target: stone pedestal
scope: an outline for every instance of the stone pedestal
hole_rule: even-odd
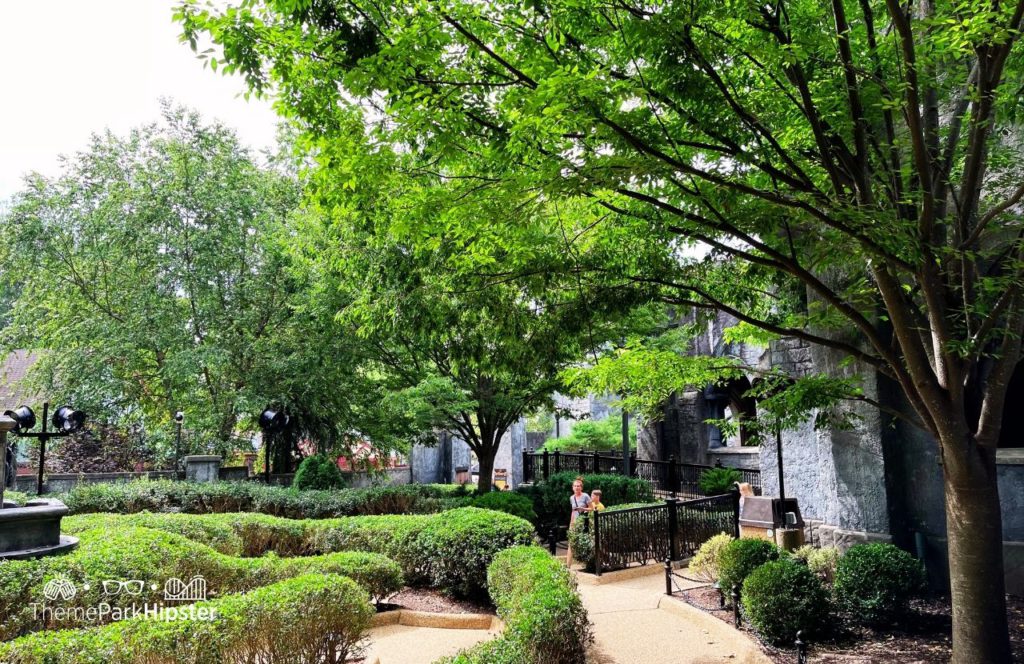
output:
[[[184,457],[185,473],[185,478],[188,481],[199,482],[214,482],[219,480],[219,472],[222,460],[219,455],[192,455]]]
[[[70,550],[77,546],[78,538],[60,535],[60,522],[62,517],[68,513],[68,508],[58,500],[32,500],[25,507],[5,508],[0,510],[0,559],[18,559],[40,557]]]

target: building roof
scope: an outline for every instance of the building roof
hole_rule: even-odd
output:
[[[13,409],[23,404],[33,405],[33,402],[38,401],[38,394],[27,387],[25,379],[28,372],[38,359],[38,353],[27,350],[15,350],[7,355],[0,366],[0,412]]]

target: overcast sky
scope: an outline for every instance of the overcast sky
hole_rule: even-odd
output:
[[[50,176],[59,173],[58,155],[77,152],[86,146],[89,135],[108,127],[118,133],[159,118],[161,96],[196,109],[209,119],[216,118],[237,130],[243,142],[258,150],[273,143],[276,119],[268,103],[239,97],[245,86],[240,78],[226,77],[206,69],[187,46],[177,42],[178,28],[170,19],[174,0],[0,0],[0,55],[3,97],[0,101],[0,202],[21,188],[21,176],[33,170]]]

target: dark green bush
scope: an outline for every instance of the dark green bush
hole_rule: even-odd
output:
[[[98,527],[110,529],[129,527],[143,527],[181,535],[194,542],[204,544],[222,553],[230,555],[243,555],[242,540],[230,523],[220,519],[209,519],[187,514],[173,513],[157,513],[142,512],[128,515],[120,515],[100,513],[79,515],[66,517],[62,520],[61,529],[65,534],[75,535]]]
[[[292,487],[298,490],[337,490],[345,487],[345,481],[338,466],[336,461],[324,455],[314,455],[303,459],[293,479]]]
[[[808,567],[790,558],[785,558],[765,563],[753,570],[747,577],[742,586],[742,604],[747,619],[761,638],[767,643],[790,646],[795,639],[797,631],[803,630],[809,635],[820,633],[826,624],[829,614],[829,600],[827,592],[818,578]]]
[[[511,548],[497,554],[488,570],[488,587],[499,616],[505,623],[505,631],[497,639],[481,644],[454,657],[442,660],[442,664],[583,664],[592,637],[586,612],[576,589],[576,581],[563,564],[537,546]]]
[[[889,620],[905,612],[910,598],[923,590],[925,581],[924,571],[920,563],[908,553],[893,545],[885,543],[855,545],[840,558],[836,568],[833,588],[838,604],[854,618],[869,623],[877,623]]]
[[[136,664],[140,662],[188,662],[192,664],[212,664],[254,662],[325,662],[357,655],[373,614],[366,591],[350,579],[330,574],[311,574],[297,577],[240,595],[233,595],[194,605],[208,615],[182,619],[136,618],[88,629],[38,632],[0,645],[0,660],[20,664]]]
[[[532,498],[537,517],[536,524],[550,524],[567,525],[569,521],[570,509],[569,497],[572,493],[572,484],[578,475],[573,472],[562,472],[550,476],[548,480],[540,482],[533,486],[521,488],[519,492]],[[602,490],[602,502],[607,506],[631,503],[649,503],[654,501],[654,495],[650,484],[643,480],[615,474],[589,474],[583,476],[585,492],[589,493],[596,489]]]
[[[526,496],[510,492],[490,492],[478,496],[473,499],[471,505],[478,508],[505,512],[532,522],[538,517],[534,511],[532,501]]]
[[[772,543],[766,540],[751,538],[742,538],[734,540],[725,546],[719,555],[718,564],[720,586],[728,598],[734,584],[741,586],[749,574],[758,567],[768,562],[778,560],[780,556],[780,550]]]
[[[737,470],[732,468],[718,467],[703,470],[699,478],[698,484],[701,491],[708,496],[713,496],[728,493],[733,487],[734,483],[742,481],[742,474]]]
[[[513,546],[532,544],[534,531],[530,523],[515,516],[474,508],[464,508],[433,515],[415,539],[414,550],[418,560],[418,568],[422,570],[431,586],[446,589],[458,595],[467,596],[481,595],[487,591],[487,571],[496,554]]]
[[[107,512],[123,514],[142,512],[181,512],[197,514],[216,513],[254,512],[296,519],[363,515],[440,512],[442,499],[458,496],[462,490],[456,485],[420,485],[416,484],[330,491],[302,491],[292,488],[269,486],[247,481],[237,482],[194,483],[165,480],[146,481],[128,483],[80,485],[61,497],[72,514]]]

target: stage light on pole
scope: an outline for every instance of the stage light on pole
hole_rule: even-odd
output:
[[[32,409],[25,405],[23,405],[14,410],[8,410],[4,412],[4,415],[14,420],[16,425],[14,431],[19,432],[30,431],[36,425],[36,417]]]
[[[53,416],[52,421],[53,426],[59,431],[68,434],[74,433],[83,427],[87,416],[84,412],[75,410],[69,406],[64,406],[57,409]]]

